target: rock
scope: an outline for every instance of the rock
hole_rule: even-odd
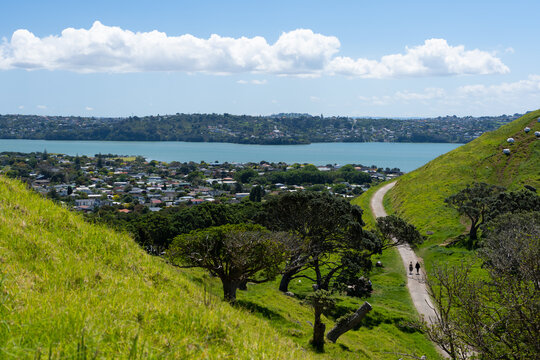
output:
[[[524,130],[525,134],[526,133],[530,132],[531,129],[529,127],[525,127]]]
[[[377,261],[375,265],[377,267],[378,267],[382,268],[383,266],[382,262],[381,261]]]
[[[508,155],[512,152],[509,151],[511,150],[506,148],[504,150],[503,148],[503,153],[507,155]]]
[[[426,231],[426,235],[432,235],[435,233],[432,231]]]
[[[295,294],[289,291],[288,291],[284,293],[286,294],[284,295],[291,297],[295,297]]]
[[[507,139],[507,142],[512,144],[516,141],[514,139],[510,137],[510,138]]]

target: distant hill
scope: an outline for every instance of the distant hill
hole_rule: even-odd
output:
[[[435,231],[434,238],[442,239],[460,234],[466,227],[460,223],[458,213],[444,204],[444,198],[464,188],[467,184],[475,181],[501,185],[511,189],[518,189],[528,184],[540,190],[540,141],[533,132],[540,131],[540,123],[536,120],[540,115],[540,110],[529,113],[495,131],[486,133],[477,139],[437,158],[416,170],[400,177],[396,185],[388,194],[390,204],[393,209],[424,231]],[[516,139],[514,144],[506,143],[509,137]],[[504,147],[510,149],[510,155],[503,154]],[[528,134],[523,131],[525,127],[532,129]]]
[[[478,117],[460,117],[451,116],[428,119],[412,119],[406,120],[375,118],[324,117],[305,114],[280,114],[269,116],[234,115],[226,114],[182,114],[119,118],[104,118],[65,116],[11,115],[0,115],[0,139],[90,140],[111,141],[177,141],[200,142],[222,142],[248,144],[304,144],[322,142],[422,142],[445,143],[465,143],[479,136],[484,132],[492,130],[515,119],[517,115],[509,115]]]

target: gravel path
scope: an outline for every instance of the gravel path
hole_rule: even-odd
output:
[[[423,264],[408,244],[404,244],[397,247],[399,253],[402,259],[405,268],[407,272],[407,286],[411,296],[413,303],[419,314],[423,315],[426,321],[430,322],[436,315],[429,295],[428,294],[426,285],[424,280],[425,276],[423,268]],[[396,183],[395,181],[380,188],[373,196],[370,202],[371,209],[375,217],[382,217],[387,216],[383,206],[383,198],[387,191],[389,191]],[[421,265],[420,273],[418,276],[414,268],[412,275],[408,269],[410,262],[412,262],[414,266],[418,260]]]
[[[407,273],[407,286],[412,299],[413,303],[419,314],[423,316],[425,320],[430,323],[436,318],[436,314],[425,284],[425,276],[423,263],[416,255],[408,244],[404,244],[397,247]],[[370,203],[371,209],[375,217],[383,217],[388,215],[384,210],[383,201],[384,196],[396,183],[395,181],[384,186],[377,190],[371,199]],[[420,273],[418,276],[415,268],[411,274],[408,269],[411,261],[415,265],[418,260],[421,265]],[[446,358],[449,356],[436,345],[438,351]]]

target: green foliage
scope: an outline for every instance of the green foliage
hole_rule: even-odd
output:
[[[356,184],[364,184],[371,183],[371,178],[368,174],[358,170],[355,170],[352,165],[347,165],[341,168],[337,171],[319,171],[314,165],[308,165],[300,168],[283,171],[273,171],[265,175],[270,183],[281,183],[289,185],[308,184],[333,184],[338,179],[342,179],[339,181],[345,181]]]
[[[236,290],[242,283],[253,282],[265,282],[273,279],[278,273],[286,255],[284,242],[287,235],[280,233],[273,233],[258,225],[237,224],[239,225],[225,225],[199,230],[195,230],[187,234],[180,235],[174,239],[167,253],[167,257],[175,264],[187,267],[199,267],[207,270],[222,281],[225,301],[236,302]]]
[[[251,179],[256,177],[258,174],[254,169],[250,168],[246,168],[239,171],[235,173],[234,178],[237,181],[241,183],[245,184],[249,183]]]
[[[329,290],[334,285],[353,279],[371,268],[370,255],[381,251],[381,241],[372,233],[363,230],[362,209],[341,198],[329,194],[308,192],[295,192],[284,194],[268,201],[264,206],[264,224],[274,230],[288,231],[295,235],[297,241],[292,244],[291,256],[286,266],[280,287],[280,291],[287,291],[288,284],[291,280],[300,276],[313,281],[319,289]],[[305,269],[310,269],[314,270],[314,276],[310,276],[305,273],[298,274]],[[323,274],[322,268],[326,270]]]
[[[249,200],[253,202],[261,202],[262,198],[264,195],[264,189],[260,186],[256,185],[258,186],[255,186],[251,189],[249,197]]]
[[[463,189],[445,199],[445,203],[455,208],[459,213],[468,217],[470,221],[469,239],[468,248],[472,249],[477,239],[477,229],[483,224],[490,207],[493,197],[494,197],[505,189],[501,187],[480,182],[476,182],[471,185],[469,184]]]
[[[245,223],[253,221],[259,216],[260,208],[260,203],[246,202],[239,204],[220,204],[207,202],[200,205],[188,207],[171,207],[155,213],[141,212],[135,212],[128,214],[119,213],[114,207],[102,207],[95,213],[85,215],[90,221],[104,223],[111,225],[119,229],[129,231],[134,237],[136,241],[152,254],[160,254],[167,249],[174,237],[194,230],[223,225]]]
[[[414,247],[420,244],[424,241],[424,237],[420,234],[414,225],[410,224],[403,219],[395,215],[390,215],[385,217],[381,217],[377,219],[378,228],[386,239],[388,244],[391,245],[408,244]],[[395,242],[391,240],[395,238]]]

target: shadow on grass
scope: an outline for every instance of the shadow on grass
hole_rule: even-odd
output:
[[[250,301],[244,300],[236,300],[235,306],[242,308],[256,314],[258,314],[267,319],[274,321],[287,321],[284,317],[277,313],[265,307]]]

